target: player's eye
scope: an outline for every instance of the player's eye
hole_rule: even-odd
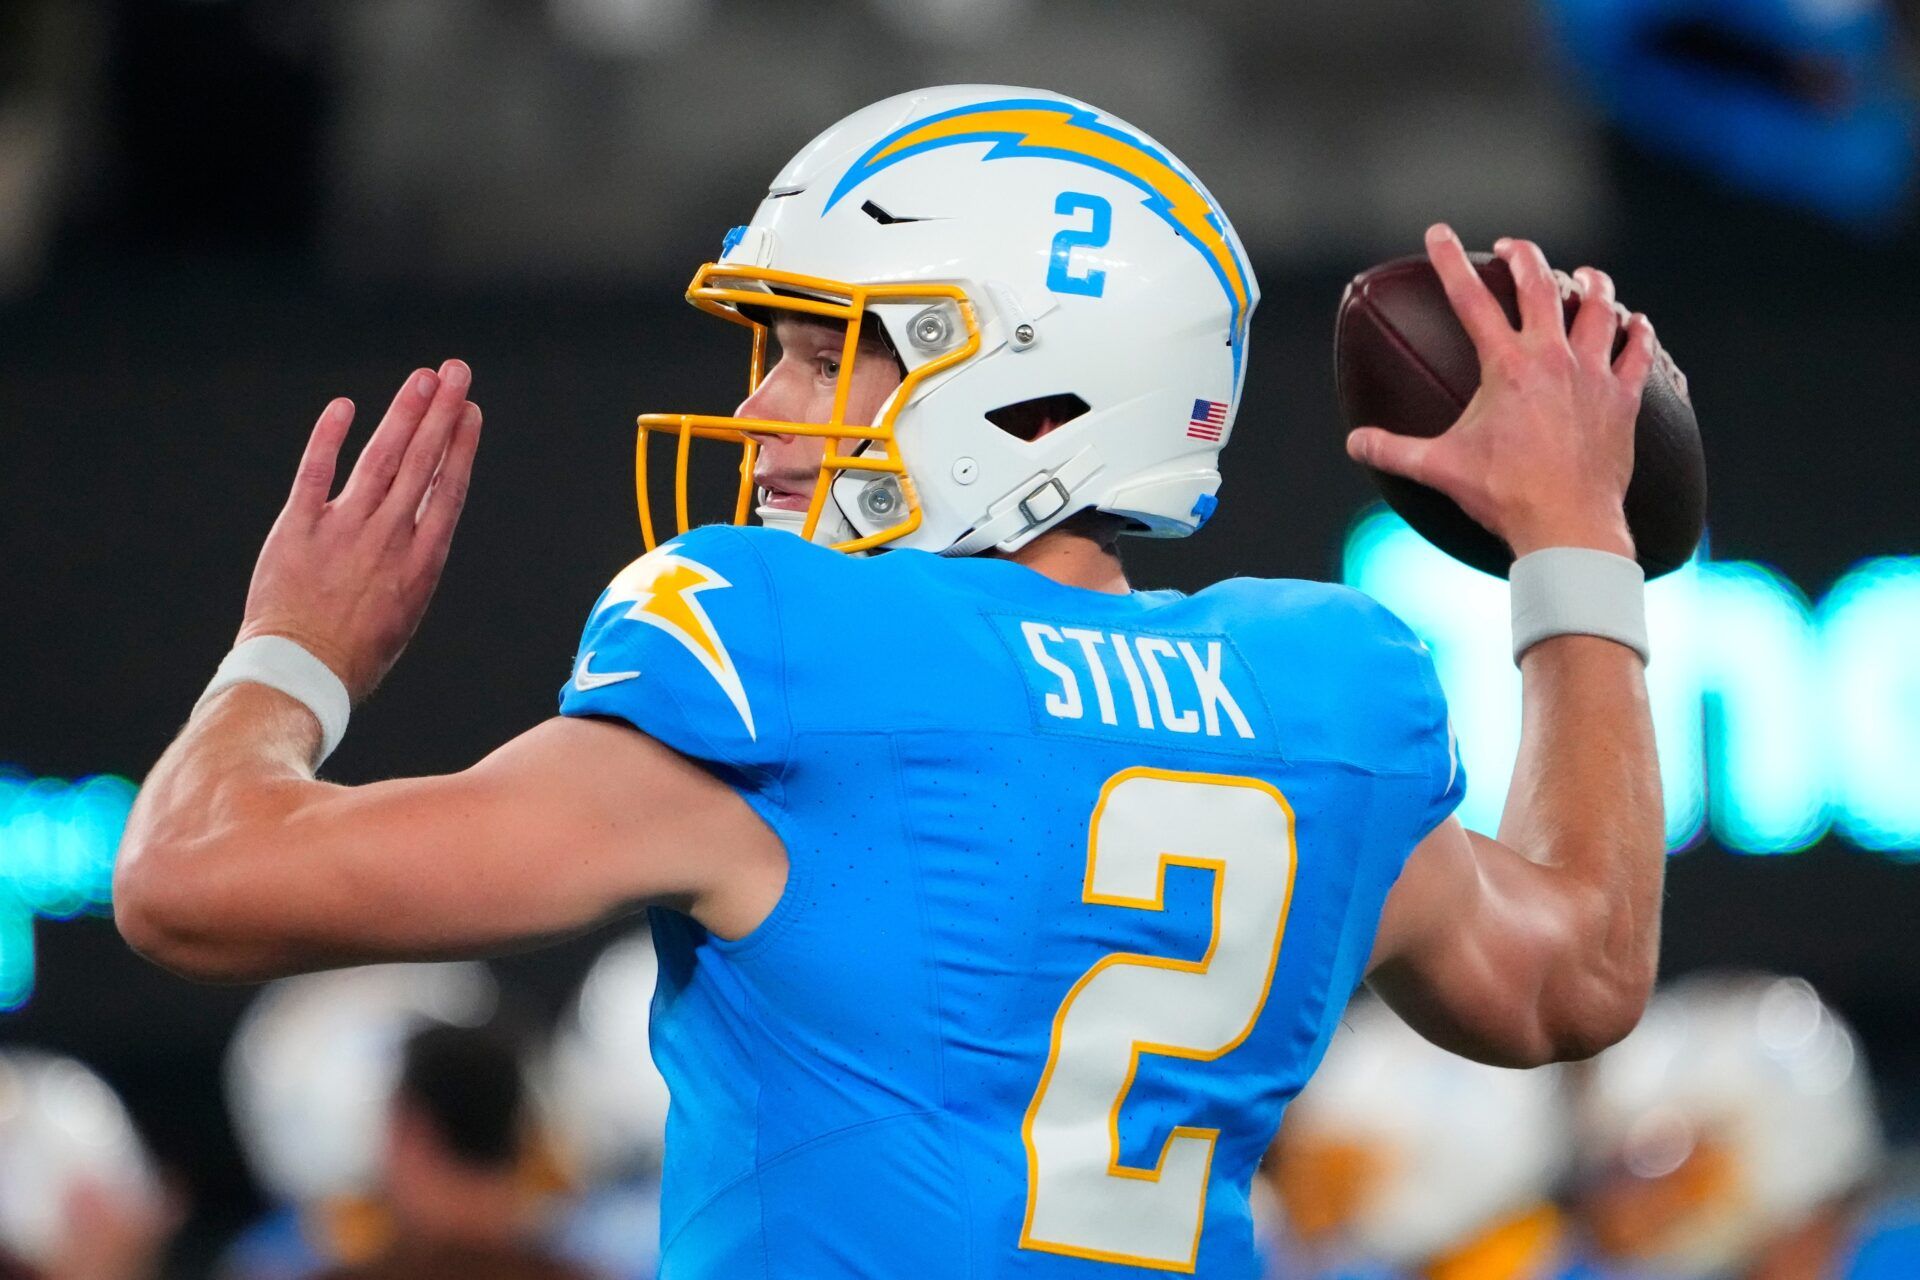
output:
[[[817,363],[820,373],[824,378],[837,380],[841,369],[841,359],[837,356],[825,355],[818,357]]]

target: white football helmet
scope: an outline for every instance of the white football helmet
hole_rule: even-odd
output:
[[[663,1157],[669,1092],[651,1057],[649,1023],[658,965],[649,933],[642,931],[613,944],[593,965],[555,1035],[545,1067],[539,1074],[541,1101],[567,1172],[581,1185],[592,1186],[627,1176],[657,1173]]]
[[[1593,1062],[1579,1105],[1581,1145],[1597,1176],[1634,1178],[1652,1188],[1671,1186],[1672,1212],[1635,1214],[1660,1228],[1630,1243],[1633,1262],[1656,1275],[1679,1277],[1715,1276],[1749,1262],[1768,1241],[1869,1180],[1883,1152],[1867,1069],[1849,1027],[1802,979],[1745,973],[1707,973],[1683,979],[1655,997],[1635,1032]]]
[[[158,1204],[162,1195],[154,1165],[117,1094],[91,1070],[73,1059],[26,1050],[0,1051],[0,1251],[41,1270],[52,1264],[67,1229],[68,1198],[82,1183],[90,1183],[121,1200]]]
[[[271,1196],[295,1205],[316,1207],[368,1196],[376,1188],[385,1122],[408,1035],[433,1022],[467,1026],[483,1023],[493,1012],[498,992],[489,971],[478,963],[380,965],[300,976],[270,983],[250,1005],[229,1045],[225,1063],[226,1095],[240,1144],[256,1179]]]
[[[1417,1034],[1383,1004],[1363,997],[1350,1008],[1319,1069],[1288,1109],[1276,1153],[1281,1194],[1312,1195],[1315,1206],[1285,1204],[1302,1243],[1401,1267],[1417,1266],[1470,1243],[1485,1233],[1544,1205],[1566,1163],[1568,1125],[1559,1069],[1512,1070],[1482,1065],[1440,1049]]]
[[[926,88],[887,99],[843,119],[801,150],[779,174],[750,222],[727,235],[719,261],[700,267],[686,296],[697,307],[752,329],[751,390],[762,375],[767,311],[780,308],[848,324],[833,421],[809,425],[690,413],[642,415],[636,452],[642,525],[649,549],[655,544],[647,478],[648,436],[663,432],[676,439],[676,512],[682,533],[688,528],[687,451],[694,437],[730,441],[743,451],[734,523],[745,523],[753,507],[754,433],[824,436],[827,450],[807,513],[789,518],[801,535],[855,552],[885,545],[960,554],[1012,549],[1089,507],[1124,517],[1133,531],[1161,537],[1191,534],[1214,510],[1219,458],[1239,405],[1257,285],[1239,239],[1205,186],[1151,137],[1087,104],[1044,90],[972,85]],[[871,424],[843,420],[861,329],[878,324],[906,372]],[[994,424],[1000,410],[1056,397],[1078,399],[1086,409],[1039,439],[1024,439]]]

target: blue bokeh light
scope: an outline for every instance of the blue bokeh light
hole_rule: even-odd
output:
[[[109,910],[114,860],[136,789],[132,782],[113,775],[98,775],[70,783],[54,778],[34,778],[16,770],[0,768],[0,1011],[19,1009],[31,995],[34,982],[34,918],[61,920]]]
[[[1788,854],[1818,841],[1832,827],[1853,844],[1911,861],[1920,860],[1920,645],[1920,556],[1867,560],[1843,577],[1817,609],[1778,571],[1754,563],[1710,561],[1703,555],[1648,587],[1649,696],[1659,747],[1669,849],[1684,849],[1709,828],[1718,843],[1739,853]],[[1519,677],[1510,656],[1507,584],[1450,559],[1383,507],[1359,518],[1345,543],[1343,578],[1396,612],[1432,648],[1470,781],[1459,817],[1478,831],[1496,830],[1520,739]]]

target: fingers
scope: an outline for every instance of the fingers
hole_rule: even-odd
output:
[[[1514,278],[1522,331],[1558,338],[1565,334],[1561,300],[1558,288],[1544,254],[1532,241],[1503,238],[1495,243],[1495,252],[1507,265]]]
[[[1575,274],[1585,292],[1569,335],[1571,345],[1576,355],[1591,368],[1603,368],[1611,363],[1613,343],[1620,319],[1613,282],[1607,274],[1591,267],[1582,267]]]
[[[1513,330],[1499,304],[1492,296],[1454,231],[1445,223],[1436,223],[1426,232],[1426,247],[1429,259],[1440,279],[1452,307],[1479,353],[1484,357],[1498,342],[1512,338]]]
[[[1428,483],[1427,458],[1438,440],[1397,434],[1375,427],[1356,428],[1347,436],[1347,451],[1354,460],[1379,470],[1421,483]]]
[[[364,517],[378,507],[390,488],[412,436],[436,398],[441,380],[432,370],[418,369],[410,376],[398,391],[387,412],[364,448],[337,502],[338,507]]]
[[[338,455],[354,416],[354,406],[351,400],[337,397],[323,410],[307,443],[297,470],[288,505],[289,509],[308,515],[317,514],[325,505],[331,491]]]
[[[468,492],[483,420],[479,406],[468,402],[455,426],[438,469],[421,504],[416,540],[434,574],[443,563]]]
[[[407,444],[389,489],[381,502],[381,509],[412,523],[424,496],[438,469],[457,425],[469,407],[466,394],[471,385],[471,371],[462,360],[448,360],[439,371],[437,392]]]
[[[1615,377],[1623,393],[1629,394],[1637,400],[1641,394],[1656,358],[1657,342],[1651,322],[1643,313],[1632,313],[1626,327],[1626,345],[1613,365]]]

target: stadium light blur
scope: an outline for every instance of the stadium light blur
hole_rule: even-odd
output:
[[[1920,557],[1869,559],[1846,573],[1817,608],[1787,579],[1760,564],[1706,560],[1704,546],[1694,561],[1648,586],[1648,624],[1653,656],[1647,675],[1666,804],[1666,835],[1670,850],[1685,848],[1710,829],[1717,843],[1740,853],[1771,854],[1799,851],[1834,829],[1852,843],[1909,861],[1920,860],[1920,648]],[[1343,578],[1396,612],[1432,649],[1469,777],[1460,819],[1479,831],[1496,829],[1519,740],[1519,677],[1510,657],[1507,584],[1448,558],[1385,508],[1372,509],[1355,522],[1345,545]]]
[[[106,774],[73,782],[35,777],[0,767],[0,1012],[20,1008],[31,995],[34,983],[34,919],[66,920],[85,913],[103,914],[108,910],[115,856],[136,788],[129,780]]]

